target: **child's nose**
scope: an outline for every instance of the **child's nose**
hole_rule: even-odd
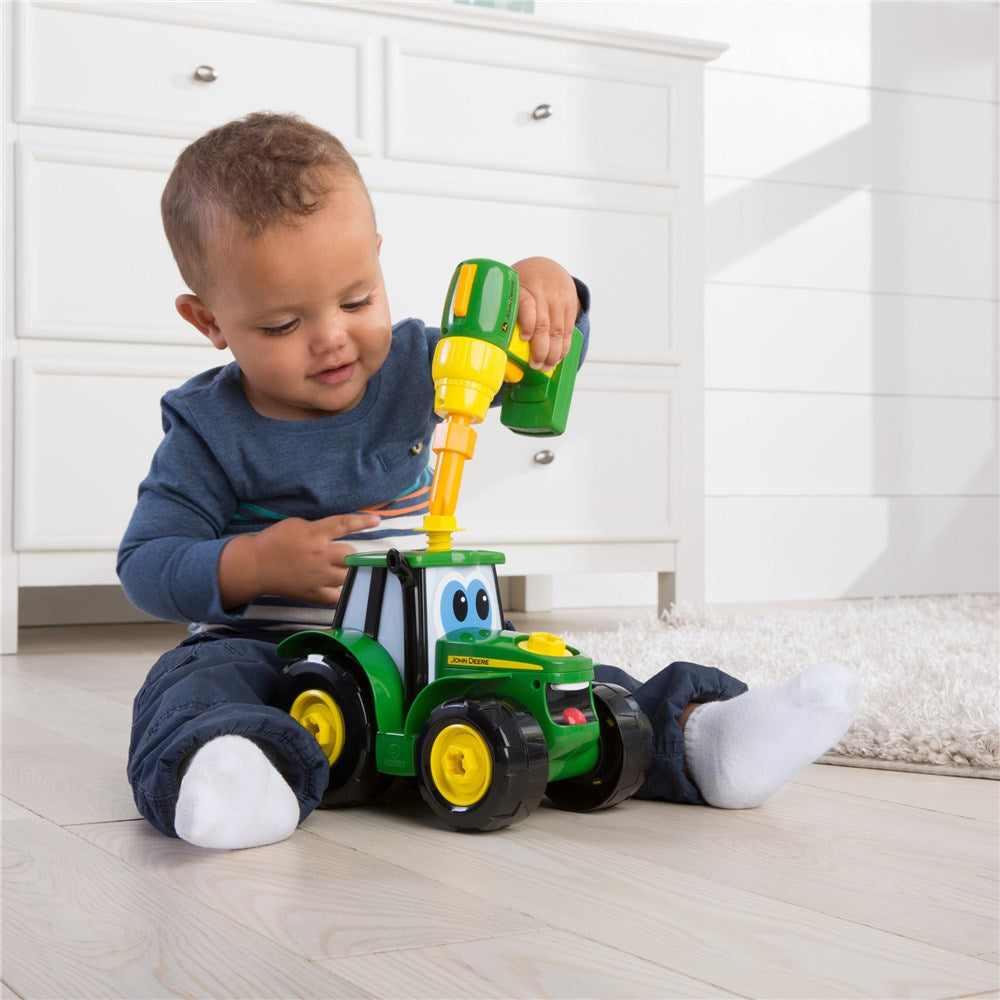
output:
[[[314,353],[320,354],[337,348],[346,343],[348,337],[346,324],[341,317],[330,317],[322,320],[314,329],[311,345]]]

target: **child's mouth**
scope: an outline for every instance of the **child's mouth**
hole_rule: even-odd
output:
[[[350,363],[343,365],[323,370],[310,377],[327,385],[336,385],[341,384],[349,380],[353,374],[355,367],[355,363]]]

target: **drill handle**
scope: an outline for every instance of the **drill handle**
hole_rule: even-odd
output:
[[[547,373],[530,367],[527,360],[530,343],[520,340],[519,330],[515,329],[511,344],[513,349],[515,341],[524,348],[516,347],[516,355],[512,358],[512,349],[508,348],[507,384],[501,408],[501,422],[516,433],[535,436],[557,436],[565,431],[583,346],[583,337],[578,328],[573,329],[569,351],[552,372]]]

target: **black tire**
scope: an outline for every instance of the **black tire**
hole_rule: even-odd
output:
[[[550,801],[559,808],[580,812],[592,811],[612,807],[634,794],[644,781],[652,759],[652,726],[633,697],[618,685],[595,683],[593,687],[594,702],[601,728],[599,761],[597,767],[587,775],[551,782],[545,791]]]
[[[375,748],[376,723],[370,695],[347,669],[322,656],[314,654],[285,668],[277,705],[283,710],[289,712],[316,735],[330,762],[328,785],[320,804],[324,808],[346,807],[370,801],[387,788],[393,779],[379,772],[376,765]],[[339,713],[339,721],[332,725],[336,735],[325,742],[308,717],[311,712],[331,719]]]
[[[548,776],[548,750],[540,726],[530,714],[510,702],[494,700],[455,700],[443,704],[432,711],[420,735],[418,747],[420,792],[437,817],[458,830],[485,831],[501,829],[526,818],[544,797]]]

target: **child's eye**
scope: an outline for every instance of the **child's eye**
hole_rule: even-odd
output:
[[[360,309],[370,304],[371,302],[371,296],[370,294],[363,299],[355,302],[345,303],[340,307],[345,311],[352,312]]]
[[[295,319],[283,325],[274,327],[262,327],[261,332],[267,336],[281,336],[292,332],[299,325],[299,320]]]

